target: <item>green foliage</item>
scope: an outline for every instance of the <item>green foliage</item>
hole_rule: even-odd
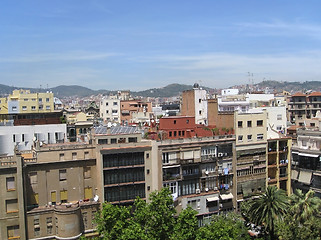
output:
[[[175,223],[174,228],[174,230],[171,239],[176,240],[195,240],[198,229],[198,222],[196,216],[197,212],[191,208],[189,206],[188,208],[183,210],[179,215]]]
[[[243,221],[235,214],[231,213],[227,215],[223,215],[215,216],[213,217],[211,222],[208,224],[200,228],[197,234],[196,240],[215,240],[219,239],[223,240],[242,239],[247,240],[245,239],[250,239],[250,237],[246,228]]]
[[[284,220],[284,221],[279,223],[277,228],[278,234],[281,239],[289,240],[310,239],[321,239],[321,222],[320,215],[321,202],[320,198],[314,197],[314,192],[311,190],[305,194],[300,190],[296,190],[290,198],[290,204],[289,213]]]
[[[289,200],[284,191],[275,187],[268,186],[265,193],[261,194],[258,198],[250,200],[248,203],[249,205],[247,211],[243,206],[243,213],[250,221],[258,226],[262,225],[266,228],[269,235],[271,239],[275,239],[275,228],[278,221],[283,219],[287,212],[289,204]]]

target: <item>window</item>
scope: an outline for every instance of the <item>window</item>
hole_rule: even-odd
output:
[[[247,127],[252,127],[252,121],[247,121]]]
[[[163,163],[169,163],[169,153],[167,152],[168,153],[163,153],[162,156]]]
[[[315,123],[310,123],[311,128],[312,127],[315,127]]]
[[[37,184],[37,172],[30,172],[29,174],[30,184]]]
[[[89,152],[87,151],[85,152],[84,153],[84,159],[89,159]]]
[[[92,187],[87,187],[85,188],[84,189],[84,199],[91,199],[93,196],[92,191]]]
[[[176,120],[174,120],[174,124],[176,124]]]
[[[111,144],[113,144],[117,143],[117,139],[116,138],[112,138],[111,140]]]
[[[17,135],[13,134],[13,142],[16,142],[16,136]]]
[[[108,106],[108,102],[106,102],[106,106]]]
[[[247,137],[248,141],[252,141],[252,135],[247,135]]]
[[[89,167],[84,167],[84,178],[87,179],[91,178],[91,168]]]
[[[50,106],[46,106],[46,110],[50,110]]]
[[[201,103],[201,99],[199,99],[199,103]]]
[[[59,156],[59,160],[64,160],[64,153],[60,153]]]
[[[22,106],[22,110],[25,111],[27,110],[27,106]]]
[[[117,102],[113,102],[113,105],[116,106],[119,104]]]
[[[12,106],[12,111],[16,111],[17,109],[17,107],[16,106]]]
[[[34,98],[32,98],[32,101],[36,101],[36,99]]]
[[[172,131],[169,132],[169,137],[172,137]]]
[[[263,134],[257,134],[257,140],[263,140]]]
[[[110,113],[109,112],[109,110],[106,110],[106,114]]]
[[[52,217],[48,217],[46,218],[47,228],[47,234],[50,235],[52,234],[52,225],[53,227],[52,222]]]
[[[187,124],[189,124],[189,120],[187,118],[186,123]]]
[[[118,113],[118,110],[112,110],[112,113]]]
[[[8,226],[7,229],[7,235],[8,239],[16,239],[20,238],[20,236],[19,225],[14,225],[16,226]]]
[[[201,109],[200,111],[199,109],[199,115],[203,114],[202,113]]]
[[[238,138],[239,143],[240,142],[243,141],[243,135],[239,135]]]
[[[177,131],[174,131],[174,137],[178,136],[177,135]]]
[[[6,185],[7,191],[14,191],[15,189],[15,178],[13,177],[7,177],[6,180]]]
[[[49,98],[46,98],[46,102],[49,102]]]
[[[88,227],[87,212],[83,212],[82,214],[84,227],[86,230]]]
[[[137,142],[137,137],[129,137],[128,140],[129,143],[133,142]]]
[[[282,114],[277,114],[277,120],[282,120]]]
[[[76,160],[77,158],[77,154],[78,153],[74,152],[72,154],[72,160]]]
[[[54,206],[56,203],[56,191],[51,191],[51,202]]]
[[[42,102],[42,98],[39,98],[39,102]]]
[[[257,120],[257,126],[263,126],[263,120]]]
[[[40,227],[39,222],[40,224],[39,217],[40,216],[38,216],[34,218],[34,236],[39,236],[40,234]]]
[[[238,127],[241,128],[242,128],[242,121],[238,121]]]
[[[60,193],[60,199],[61,203],[67,203],[68,195],[67,190],[61,190]]]
[[[36,107],[35,106],[31,106],[31,110],[36,110]]]
[[[150,155],[148,154],[150,153],[146,153],[146,158],[148,159]]]
[[[11,200],[6,200],[6,212],[9,213],[13,213],[18,212],[18,200],[16,199],[9,199]]]
[[[22,142],[26,141],[25,140],[25,134],[22,134]]]
[[[61,169],[63,170],[59,170],[59,180],[62,181],[66,180],[66,178],[67,174],[66,169]]]

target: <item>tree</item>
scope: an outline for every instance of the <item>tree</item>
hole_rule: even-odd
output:
[[[181,212],[175,222],[173,234],[171,235],[171,239],[176,240],[195,240],[198,229],[198,221],[196,217],[197,212],[190,207],[188,207]]]
[[[321,239],[321,220],[319,214],[320,214],[321,200],[314,196],[314,192],[310,189],[305,195],[301,190],[297,189],[294,194],[290,198],[290,208],[288,214],[284,220],[278,224],[278,233],[281,238],[286,240],[313,239]]]
[[[199,228],[197,235],[196,240],[211,240],[240,239],[245,240],[250,239],[247,229],[244,225],[243,220],[240,219],[240,216],[236,215],[237,214],[229,213],[231,214],[214,216],[213,217],[210,223],[204,226]]]
[[[302,224],[303,223],[312,217],[315,216],[320,213],[321,207],[321,202],[320,198],[314,197],[314,190],[309,190],[305,195],[300,189],[296,189],[296,190],[293,195],[292,194],[290,200],[291,206],[290,211],[292,216],[297,221]]]
[[[119,239],[130,239],[135,240],[142,239],[165,240],[170,239],[170,236],[173,232],[175,222],[174,215],[176,212],[173,205],[173,199],[170,190],[167,188],[163,188],[162,190],[154,192],[150,194],[150,202],[148,203],[139,198],[136,199],[134,205],[131,207],[126,207],[114,205],[108,203],[104,203],[96,219],[97,225],[97,229],[101,237],[101,238],[110,240]]]
[[[289,201],[284,190],[269,186],[266,190],[266,192],[261,194],[258,198],[250,200],[249,203],[249,208],[247,212],[248,213],[244,213],[252,223],[256,224],[257,226],[262,225],[264,226],[271,239],[276,239],[275,232],[275,228],[278,220],[282,220],[287,212],[288,206]]]

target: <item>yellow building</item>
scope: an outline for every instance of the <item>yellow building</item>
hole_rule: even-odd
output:
[[[0,114],[8,114],[8,111],[7,98],[0,98]]]
[[[21,89],[19,90],[14,90],[12,94],[8,96],[7,105],[7,113],[11,114],[20,113],[39,113],[50,112],[54,111],[54,97],[52,92],[40,93],[31,93],[30,90],[25,90]]]

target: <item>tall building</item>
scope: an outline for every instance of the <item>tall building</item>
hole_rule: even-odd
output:
[[[257,111],[253,113],[239,113],[235,112],[235,119],[236,151],[236,167],[235,171],[237,188],[237,194],[238,208],[240,203],[245,200],[252,197],[252,196],[265,190],[266,184],[266,170],[267,166],[266,164],[267,128],[267,115],[266,111]]]
[[[159,176],[157,181],[160,181],[162,186],[170,188],[173,197],[175,201],[175,205],[178,211],[190,206],[197,211],[197,216],[201,224],[205,223],[209,220],[211,215],[221,212],[232,211],[236,206],[235,192],[236,192],[233,168],[235,167],[235,140],[234,136],[228,135],[226,136],[221,136],[198,138],[189,138],[174,140],[170,140],[155,142],[155,147],[153,147],[153,153],[157,154],[159,171],[161,174],[155,176]]]
[[[182,95],[181,110],[181,115],[188,116],[195,116],[195,123],[198,124],[202,124],[207,125],[208,123],[207,116],[208,112],[207,103],[207,95],[206,90],[202,89],[197,83],[195,83],[193,88],[194,89],[190,90],[183,91]]]
[[[153,165],[152,158],[152,146],[151,141],[142,139],[141,133],[136,132],[136,128],[130,127],[116,127],[112,128],[102,127],[95,128],[94,139],[96,147],[97,169],[99,169],[98,178],[98,182],[102,187],[98,195],[102,197],[102,201],[106,201],[114,204],[127,205],[132,204],[138,195],[143,199],[147,199],[148,195],[151,191],[152,169]]]
[[[301,189],[304,193],[311,189],[315,191],[316,195],[321,198],[321,163],[320,159],[321,155],[321,132],[316,128],[308,129],[298,129],[297,134],[297,143],[294,144],[292,148],[292,154],[293,158],[292,167],[292,183],[293,189]]]

